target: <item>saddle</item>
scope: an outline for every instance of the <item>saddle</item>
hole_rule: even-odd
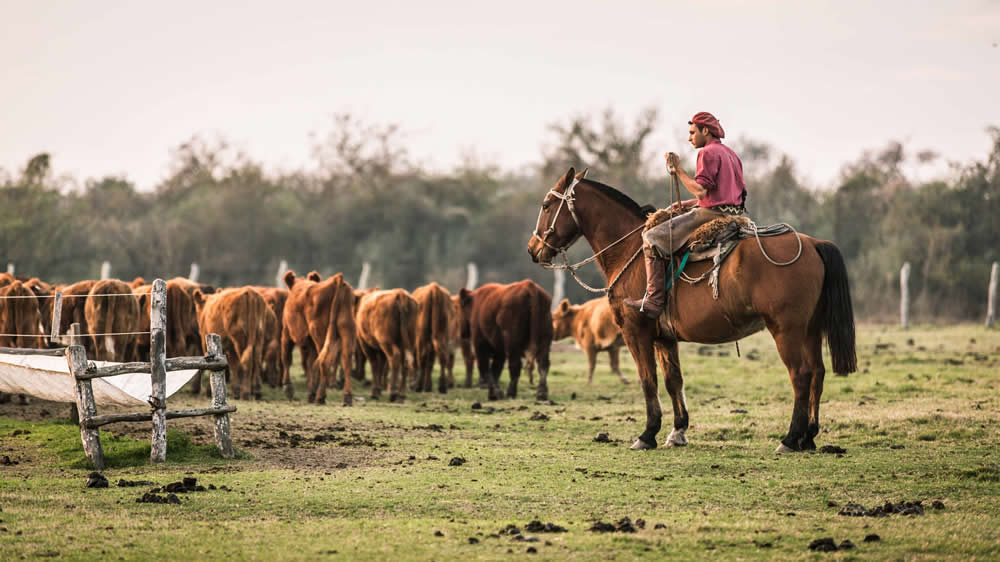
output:
[[[694,284],[708,277],[713,289],[713,298],[718,299],[718,277],[722,263],[741,241],[748,238],[774,236],[794,231],[789,225],[781,223],[760,228],[746,216],[738,215],[727,215],[712,220],[696,228],[674,254],[677,258],[683,256],[674,278],[681,275],[687,263],[712,260],[713,264],[712,268],[697,278],[689,278],[685,275],[685,281]],[[675,213],[668,209],[661,209],[648,216],[643,232],[672,219]],[[667,290],[674,280],[668,279]]]

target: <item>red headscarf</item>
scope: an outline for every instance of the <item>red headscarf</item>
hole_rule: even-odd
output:
[[[724,138],[725,134],[720,122],[711,113],[705,112],[699,112],[694,115],[688,123],[701,127],[707,127],[710,133],[717,138]]]

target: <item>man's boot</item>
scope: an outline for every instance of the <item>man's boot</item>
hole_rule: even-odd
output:
[[[647,285],[645,296],[640,300],[625,299],[624,303],[628,306],[638,310],[650,318],[656,319],[664,309],[665,301],[665,262],[656,256],[654,248],[646,248],[643,253],[646,271]]]

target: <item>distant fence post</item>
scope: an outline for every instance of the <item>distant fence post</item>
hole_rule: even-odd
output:
[[[910,303],[909,282],[911,267],[910,262],[905,262],[901,268],[900,277],[901,298],[900,311],[902,326],[904,330],[909,328],[909,307]]]
[[[61,291],[56,291],[54,297],[51,320],[51,330],[49,338],[50,343],[54,344],[59,342],[60,335],[59,333],[61,322],[61,318],[63,294]]]
[[[156,463],[165,462],[167,449],[166,432],[166,369],[165,363],[166,297],[165,282],[161,279],[155,279],[152,285],[150,307],[151,345],[150,349],[151,377],[152,384],[150,402],[153,408],[152,417],[151,462]]]
[[[469,262],[467,265],[467,280],[465,286],[466,290],[473,290],[477,287],[478,283],[478,269],[475,263]]]
[[[7,272],[8,274],[13,276],[15,273],[15,267],[14,263],[8,262],[7,265]]]
[[[111,265],[109,261],[104,261],[101,266],[100,277],[101,280],[106,280],[110,278],[111,272]]]
[[[551,306],[553,311],[559,306],[559,303],[563,300],[565,292],[565,271],[556,269],[558,270],[554,270],[554,286]]]
[[[286,260],[282,259],[279,264],[278,271],[276,277],[276,286],[279,288],[287,288],[284,282],[283,278],[285,274],[288,270],[288,264]]]
[[[357,290],[362,290],[367,288],[371,269],[370,262],[366,261],[363,263],[361,273],[359,278]]]
[[[992,327],[995,321],[995,314],[996,296],[998,284],[998,277],[1000,277],[1000,264],[994,261],[992,265],[988,293],[986,328]]]
[[[188,277],[189,280],[194,283],[197,283],[200,275],[200,270],[199,265],[195,262],[193,262],[190,267],[190,271]]]

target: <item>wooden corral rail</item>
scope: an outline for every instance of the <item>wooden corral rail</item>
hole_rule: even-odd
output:
[[[64,352],[71,371],[76,381],[76,397],[80,420],[81,437],[85,452],[95,469],[104,469],[104,460],[98,427],[110,423],[128,421],[152,421],[151,463],[166,461],[166,419],[210,415],[215,417],[215,440],[222,457],[231,459],[234,455],[231,436],[229,413],[236,412],[236,406],[228,406],[225,373],[227,365],[220,337],[216,334],[205,335],[207,355],[203,357],[186,357],[166,359],[165,344],[166,322],[166,287],[163,279],[156,279],[152,285],[150,310],[151,330],[150,362],[129,363],[97,368],[88,363],[84,348],[79,345],[69,346]],[[135,372],[147,372],[151,374],[152,389],[149,401],[153,411],[144,413],[97,415],[91,379]],[[166,372],[183,369],[202,369],[211,371],[212,408],[166,411]]]

